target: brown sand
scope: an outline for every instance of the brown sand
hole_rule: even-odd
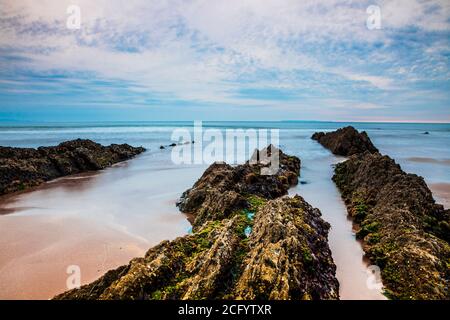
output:
[[[61,292],[67,290],[66,282],[69,275],[66,271],[69,265],[79,265],[81,272],[81,280],[82,284],[91,282],[109,270],[122,264],[134,257],[143,255],[150,245],[141,239],[137,239],[116,230],[91,223],[87,220],[46,215],[24,216],[12,214],[2,217],[0,235],[0,299],[48,299]]]
[[[68,266],[77,265],[81,270],[81,283],[86,284],[98,278],[109,270],[128,263],[130,259],[144,255],[148,249],[165,239],[171,239],[186,233],[190,225],[185,216],[179,212],[175,205],[175,201],[179,194],[193,183],[201,170],[179,170],[170,175],[167,170],[153,170],[154,164],[144,157],[139,157],[130,162],[121,164],[97,174],[86,174],[67,177],[50,182],[28,191],[0,197],[0,235],[0,299],[48,299],[67,290]]]

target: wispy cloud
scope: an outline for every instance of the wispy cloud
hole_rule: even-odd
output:
[[[394,0],[374,1],[381,8],[382,29],[369,31],[366,26],[366,9],[373,1],[351,1],[337,0],[319,1],[276,0],[258,1],[181,0],[155,1],[133,0],[126,1],[48,0],[0,0],[0,94],[9,105],[26,108],[41,99],[49,105],[92,106],[93,102],[117,107],[171,105],[187,109],[202,106],[220,106],[224,108],[259,107],[265,118],[273,117],[284,104],[292,111],[287,116],[301,118],[305,116],[321,118],[345,117],[344,113],[337,112],[331,101],[339,101],[340,110],[352,108],[366,117],[377,117],[381,111],[404,117],[415,117],[417,105],[405,106],[405,95],[418,90],[426,94],[419,100],[428,105],[430,117],[443,114],[449,119],[449,64],[450,6],[448,1]],[[66,29],[66,8],[72,3],[81,7],[82,21],[80,30]],[[232,115],[239,118],[239,111]],[[208,115],[213,118],[215,110]]]

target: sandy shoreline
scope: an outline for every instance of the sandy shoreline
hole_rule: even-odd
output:
[[[144,255],[149,248],[165,239],[172,239],[188,231],[187,217],[180,213],[175,206],[175,199],[194,182],[203,172],[202,168],[182,170],[171,168],[148,170],[145,156],[130,163],[123,163],[101,173],[89,173],[57,179],[27,191],[0,197],[0,299],[48,299],[66,290],[67,267],[74,264],[80,267],[82,285],[91,282],[110,270],[127,263],[130,259]],[[329,177],[332,173],[330,163],[319,163],[320,168],[325,167],[327,171],[320,170],[320,177],[308,167],[309,163],[305,160],[302,177],[315,182],[293,188],[290,193],[298,193],[322,211],[326,220],[331,223],[330,244],[338,269],[338,276],[341,282],[341,298],[346,299],[377,299],[385,298],[375,291],[368,291],[366,287],[367,267],[360,244],[355,240],[351,222],[346,219],[346,210],[335,187]],[[448,208],[450,203],[450,183],[428,184],[438,202]],[[326,197],[322,198],[324,189],[328,191]],[[327,160],[332,163],[334,158]]]
[[[115,268],[133,258],[144,254],[151,244],[105,226],[100,226],[88,220],[74,217],[62,217],[46,215],[26,216],[12,214],[2,217],[0,245],[0,280],[1,286],[0,299],[48,299],[61,292],[67,290],[66,283],[68,277],[67,268],[71,265],[76,265],[80,267],[82,284],[91,282],[109,270]]]
[[[66,282],[69,276],[66,269],[73,264],[79,266],[81,271],[81,283],[86,284],[95,280],[108,271],[128,263],[132,258],[143,256],[148,249],[161,241],[183,235],[188,231],[189,223],[186,216],[179,212],[175,205],[177,195],[191,184],[198,172],[194,170],[178,170],[177,174],[173,175],[154,166],[148,169],[149,163],[144,156],[99,172],[88,173],[60,178],[28,190],[0,197],[0,299],[48,299],[67,290]],[[186,182],[178,182],[181,176]],[[167,185],[160,185],[163,179]]]

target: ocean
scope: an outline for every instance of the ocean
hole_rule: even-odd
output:
[[[208,164],[174,164],[171,158],[171,148],[159,149],[160,145],[170,145],[172,132],[179,127],[192,131],[193,122],[93,122],[89,123],[0,123],[0,146],[33,147],[55,145],[63,141],[79,138],[90,139],[102,144],[123,143],[148,148],[145,153],[129,161],[118,164],[101,172],[59,179],[22,194],[0,198],[0,243],[0,299],[30,298],[47,299],[67,289],[67,266],[78,265],[82,272],[82,284],[94,280],[110,269],[127,263],[131,258],[143,255],[150,246],[188,233],[190,226],[186,216],[179,212],[175,205],[177,198],[198,179]],[[280,147],[285,153],[300,157],[302,165],[299,185],[290,189],[290,194],[299,194],[322,212],[323,218],[331,224],[329,242],[337,268],[337,276],[340,283],[340,294],[342,299],[383,299],[382,291],[370,289],[367,285],[369,270],[360,245],[355,239],[352,223],[347,218],[345,207],[331,179],[334,164],[345,159],[332,154],[310,138],[315,131],[330,131],[348,125],[366,131],[379,151],[394,158],[405,171],[422,175],[432,190],[436,200],[448,207],[450,202],[450,124],[376,123],[350,123],[299,121],[261,122],[216,122],[204,121],[203,130],[213,128],[223,131],[227,129],[279,129]]]

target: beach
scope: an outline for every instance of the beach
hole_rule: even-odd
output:
[[[144,147],[148,150],[135,158],[96,173],[65,177],[44,184],[29,191],[0,197],[0,299],[48,299],[66,290],[67,266],[80,265],[82,283],[89,283],[111,269],[127,263],[131,258],[144,255],[149,248],[163,240],[172,239],[190,232],[188,217],[180,212],[175,204],[180,195],[201,176],[207,165],[176,165],[171,160],[171,149],[159,149],[160,145],[170,143],[171,132],[177,127],[191,125],[187,123],[137,123],[125,124],[10,126],[0,128],[0,146],[31,147],[51,145],[74,138],[89,138],[102,144],[123,143]],[[385,299],[380,290],[372,290],[367,287],[368,263],[364,260],[361,245],[355,239],[355,232],[339,193],[331,179],[334,164],[346,159],[332,154],[310,138],[316,130],[331,130],[345,125],[338,123],[263,123],[205,123],[222,131],[226,128],[280,128],[280,146],[285,153],[297,156],[302,160],[300,183],[289,191],[290,195],[298,194],[322,212],[323,219],[331,224],[329,243],[337,269],[341,299]],[[395,159],[405,171],[422,175],[438,201],[448,208],[450,201],[450,175],[448,171],[450,136],[449,125],[373,124],[355,124],[358,129],[365,129],[381,153],[388,154]]]

